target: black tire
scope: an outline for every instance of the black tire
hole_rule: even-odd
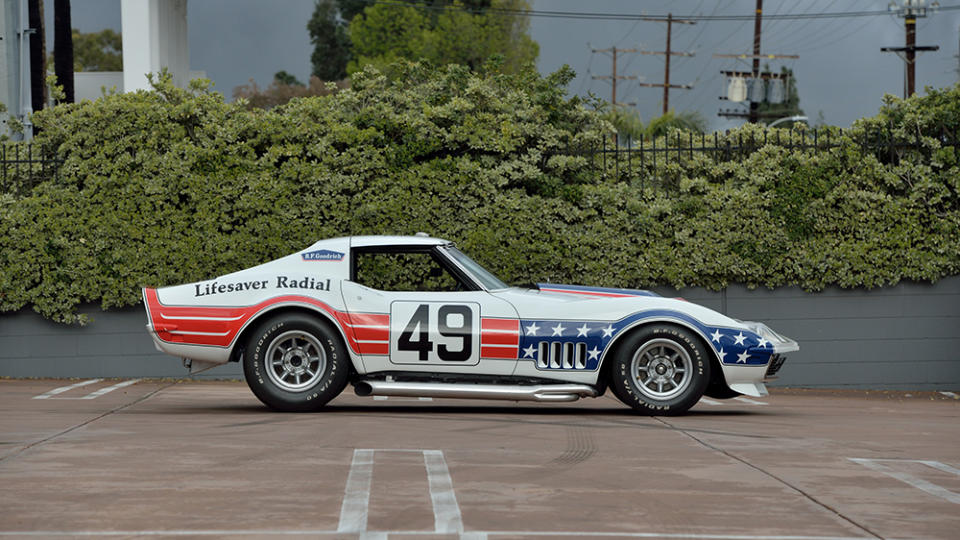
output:
[[[671,324],[652,324],[637,330],[626,336],[615,352],[611,369],[611,386],[619,399],[637,411],[647,414],[668,416],[682,414],[699,401],[710,382],[710,359],[706,348],[701,340],[690,330]]]
[[[348,377],[349,356],[338,333],[326,322],[305,314],[284,314],[272,318],[257,327],[249,337],[243,357],[244,374],[248,385],[252,391],[264,404],[278,411],[290,412],[313,411],[318,409],[340,393],[346,385]]]

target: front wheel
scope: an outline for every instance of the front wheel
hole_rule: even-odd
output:
[[[706,348],[697,336],[685,328],[667,324],[654,324],[640,329],[626,337],[614,356],[611,377],[611,384],[617,396],[625,403],[638,411],[654,415],[680,415],[698,402],[710,382],[710,363]]]
[[[342,391],[347,381],[349,359],[340,337],[330,325],[307,315],[297,314],[288,314],[275,317],[262,324],[252,333],[243,356],[244,373],[249,387],[263,403],[276,410],[289,412],[317,410]]]

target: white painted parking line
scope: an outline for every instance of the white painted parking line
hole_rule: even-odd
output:
[[[435,519],[435,532],[442,533],[459,533],[463,531],[463,526],[461,514],[455,495],[450,474],[442,452],[438,450],[424,450],[423,453]]]
[[[905,472],[895,469],[883,463],[918,463],[941,471],[960,476],[960,470],[937,461],[917,460],[883,459],[847,458],[850,460],[878,472],[885,474],[935,496],[956,504],[960,504],[960,495],[933,483]]]
[[[442,450],[384,449],[355,449],[342,502],[338,532],[358,533],[364,539],[384,538],[389,534],[402,534],[395,531],[367,531],[367,523],[375,453],[380,452],[413,452],[422,453],[427,477],[435,521],[433,534],[457,534],[463,532],[462,516],[456,499],[450,474]]]
[[[97,390],[87,395],[80,397],[52,397],[49,399],[62,400],[90,400],[95,399],[113,391],[121,388],[135,384],[142,379],[132,379],[130,380],[124,381],[111,386],[105,387]]]
[[[68,391],[77,388],[101,381],[103,379],[92,379],[90,380],[82,381],[74,384],[57,388],[40,395],[34,396],[33,399],[48,399],[54,396]]]
[[[716,401],[702,396],[698,403],[702,403],[711,406],[719,406],[723,404],[720,401]]]
[[[735,400],[753,405],[763,406],[767,405],[767,403],[750,399],[742,396],[741,396],[734,398]]]
[[[371,483],[373,470],[374,450],[366,449],[355,449],[347,480],[337,532],[361,532],[366,530]]]
[[[77,399],[95,399],[106,394],[118,389],[126,387],[135,384],[141,380],[139,379],[133,379],[124,381],[108,387],[103,388]]]
[[[408,398],[399,398],[394,397],[394,400],[401,401],[421,401],[430,402],[434,399],[430,397]],[[373,396],[373,399],[379,401],[388,400],[390,396]]]

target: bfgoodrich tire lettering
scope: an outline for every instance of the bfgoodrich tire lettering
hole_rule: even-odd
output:
[[[700,339],[688,329],[670,324],[654,324],[642,328],[625,337],[614,357],[611,369],[611,385],[615,393],[622,401],[636,410],[650,415],[680,415],[698,402],[710,382],[710,361],[707,350]]]
[[[302,314],[288,314],[274,317],[260,325],[250,336],[243,357],[243,364],[246,381],[253,392],[263,403],[276,410],[292,412],[317,410],[342,391],[347,381],[349,359],[344,345],[338,333],[327,322]]]

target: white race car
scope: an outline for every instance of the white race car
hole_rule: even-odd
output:
[[[569,401],[602,395],[609,387],[621,401],[644,413],[666,415],[684,413],[705,394],[717,398],[767,395],[764,383],[778,371],[786,353],[798,350],[798,344],[759,323],[739,321],[698,305],[644,291],[546,284],[530,288],[509,287],[447,241],[420,235],[409,237],[379,236],[325,239],[298,253],[211,280],[143,291],[150,333],[160,351],[180,357],[193,372],[231,361],[241,362],[251,391],[265,404],[280,411],[318,410],[351,383],[358,395],[439,397],[545,401]]]

